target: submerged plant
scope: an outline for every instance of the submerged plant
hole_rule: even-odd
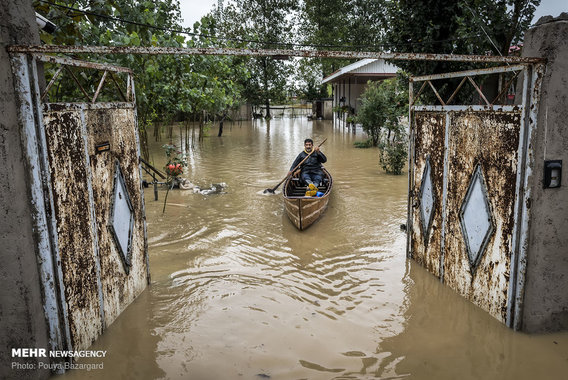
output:
[[[354,148],[371,148],[373,144],[372,139],[370,138],[364,141],[356,141],[352,144],[356,147]]]

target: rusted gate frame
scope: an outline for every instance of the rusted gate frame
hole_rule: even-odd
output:
[[[39,273],[42,284],[42,291],[43,307],[48,327],[49,346],[51,350],[56,350],[71,346],[69,323],[66,307],[61,264],[54,253],[58,251],[57,239],[54,239],[57,229],[54,215],[45,211],[54,209],[50,175],[47,158],[41,151],[47,151],[46,140],[41,116],[41,109],[37,81],[38,77],[36,63],[23,54],[18,54],[11,57],[11,61],[15,88],[22,101],[19,102],[19,117],[23,131],[22,135],[25,161],[29,162],[30,180],[30,192],[32,203],[32,215],[37,239],[39,260]],[[46,203],[45,193],[48,194]]]
[[[47,154],[47,139],[42,115],[44,111],[67,109],[135,108],[136,101],[133,77],[133,73],[130,69],[106,64],[101,64],[39,54],[21,53],[11,53],[11,61],[15,87],[19,97],[19,116],[23,129],[24,153],[30,169],[30,183],[34,224],[38,241],[39,268],[42,285],[43,308],[48,325],[49,345],[51,350],[73,350],[61,262],[57,259],[59,250],[58,245],[56,217],[54,213],[53,192]],[[106,102],[94,103],[104,83],[104,73],[94,97],[88,97],[88,103],[44,103],[45,96],[61,72],[70,66],[101,70],[111,75],[123,98],[130,99],[124,102]],[[38,62],[48,62],[60,65],[54,76],[44,91],[40,91],[39,83]],[[97,271],[98,293],[102,321],[104,326],[100,259],[96,248],[95,267]],[[127,73],[127,97],[124,96],[112,73]],[[93,199],[90,195],[91,209],[94,214]],[[92,196],[92,185],[88,179],[88,186]],[[146,225],[143,231],[146,237]],[[149,259],[146,254],[146,265]],[[93,224],[96,219],[93,214]]]
[[[444,139],[447,143],[449,136],[449,111],[494,111],[510,112],[521,109],[521,120],[519,140],[519,145],[517,150],[518,164],[515,189],[514,216],[515,220],[512,235],[512,255],[511,259],[506,324],[516,330],[521,329],[522,312],[524,297],[528,241],[529,207],[531,192],[529,185],[534,158],[530,151],[534,131],[536,127],[537,113],[540,96],[540,86],[545,67],[543,62],[535,64],[527,64],[422,76],[412,77],[409,82],[409,116],[410,128],[409,145],[410,145],[408,162],[409,168],[408,185],[410,190],[415,188],[413,163],[415,154],[415,148],[414,111],[444,111],[446,114]],[[507,82],[494,101],[483,106],[473,105],[447,105],[455,96],[466,80],[477,75],[497,74],[511,71],[516,72],[512,79]],[[450,150],[445,146],[444,156],[441,240],[440,265],[440,281],[444,279],[445,219],[447,200],[448,155]],[[504,93],[520,72],[523,73],[523,90],[520,104],[511,106],[494,104]],[[434,80],[464,77],[447,102],[443,102],[430,81]],[[415,105],[416,100],[421,94],[428,82],[442,105]],[[412,208],[413,194],[409,190],[407,217],[407,255],[409,257],[413,224]],[[413,88],[415,82],[423,82],[418,94],[414,97]],[[478,87],[474,86],[477,92]]]
[[[366,52],[344,51],[328,51],[293,49],[247,49],[225,48],[201,48],[147,47],[115,46],[70,46],[48,45],[12,45],[7,48],[10,53],[56,53],[77,54],[81,53],[102,54],[166,55],[217,55],[240,56],[250,56],[254,57],[267,56],[278,58],[287,57],[322,58],[336,58],[359,59],[367,58],[397,60],[442,61],[487,63],[530,64],[544,62],[544,59],[535,57],[498,56],[476,55],[448,54],[406,53]]]
[[[49,91],[60,75],[63,69],[67,70],[89,103],[94,104],[96,101],[104,85],[107,76],[109,74],[120,95],[124,102],[133,102],[131,89],[132,83],[132,77],[133,73],[131,69],[107,64],[97,63],[61,57],[57,57],[38,53],[34,53],[30,55],[37,61],[59,65],[58,69],[39,98],[43,102]],[[70,67],[76,67],[103,71],[103,75],[99,81],[97,88],[94,95],[90,96],[78,80]],[[119,85],[113,73],[127,73],[127,94],[125,95]]]
[[[519,237],[516,241],[517,245],[513,244],[513,254],[518,251],[517,259],[512,263],[512,268],[519,277],[516,282],[511,282],[514,286],[514,304],[509,306],[515,310],[508,314],[507,324],[517,330],[521,329],[522,317],[522,311],[524,303],[524,288],[526,277],[527,253],[528,249],[529,231],[530,204],[532,193],[529,183],[534,165],[534,155],[531,150],[534,145],[534,133],[537,127],[537,121],[541,90],[541,84],[546,68],[544,64],[531,65],[524,73],[524,82],[522,100],[525,105],[524,114],[526,129],[521,135],[523,147],[526,159],[521,161],[523,173],[517,173],[520,180],[523,198],[518,197],[513,210],[521,217],[521,223],[513,233],[514,239],[517,233]]]
[[[522,64],[512,66],[487,68],[483,69],[471,70],[449,73],[430,75],[412,77],[409,79],[411,83],[416,82],[424,82],[416,95],[409,93],[410,99],[410,107],[414,106],[416,102],[422,94],[427,84],[428,84],[443,107],[449,105],[462,87],[466,80],[470,81],[477,93],[481,96],[484,101],[486,106],[493,106],[503,95],[506,90],[517,76],[521,72],[527,68],[527,65]],[[472,77],[477,76],[505,73],[508,72],[515,72],[515,75],[510,79],[492,102],[488,101]],[[462,80],[448,99],[444,102],[435,87],[431,81],[463,77]]]

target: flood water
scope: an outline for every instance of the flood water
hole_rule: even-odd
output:
[[[217,138],[216,128],[188,154],[189,169],[183,175],[202,188],[214,183],[227,183],[224,194],[201,195],[189,190],[170,190],[166,210],[162,213],[165,189],[161,189],[157,202],[150,187],[145,193],[152,284],[106,331],[90,349],[108,351],[103,370],[74,370],[56,379],[352,379],[561,379],[568,373],[568,333],[530,336],[512,331],[480,309],[465,300],[405,256],[406,236],[399,227],[406,222],[407,176],[388,176],[380,170],[376,149],[354,149],[353,142],[366,136],[326,121],[308,121],[304,119],[277,119],[270,122],[226,123],[223,137]],[[287,220],[279,190],[276,195],[263,194],[264,189],[274,187],[286,174],[293,159],[301,151],[304,138],[312,137],[316,144],[328,137],[321,150],[329,157],[326,166],[335,180],[328,210],[319,221],[301,233]],[[166,161],[161,145],[168,142],[165,137],[161,142],[151,142],[152,159],[160,168]]]

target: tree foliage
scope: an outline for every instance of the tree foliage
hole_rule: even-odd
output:
[[[296,12],[296,1],[290,0],[236,0],[227,6],[219,16],[220,31],[226,36],[240,42],[239,46],[256,49],[276,49],[289,48],[293,42],[294,18],[290,16]],[[287,80],[293,69],[283,60],[267,57],[247,58],[250,76],[241,81],[245,97],[255,106],[264,105],[266,109],[266,117],[270,117],[270,103],[286,101],[288,90]]]
[[[388,3],[386,16],[387,31],[384,39],[391,51],[399,52],[490,55],[508,55],[510,44],[521,41],[524,32],[528,27],[534,11],[541,0],[426,0],[416,1],[403,0]],[[397,61],[396,65],[414,75],[432,74],[470,69],[480,66],[473,63],[457,63],[445,61]],[[458,85],[459,79],[438,80],[436,87],[442,98],[447,99]],[[497,95],[498,81],[497,76],[481,78],[486,94]],[[462,91],[457,94],[456,102],[471,102],[475,94]],[[438,102],[433,94],[428,92],[422,96],[428,102]]]
[[[356,122],[361,124],[366,133],[370,136],[371,146],[379,146],[380,150],[379,156],[381,165],[388,174],[401,174],[407,158],[407,142],[405,128],[400,119],[407,115],[408,105],[408,96],[407,87],[403,75],[399,74],[399,78],[373,82],[369,81],[367,87],[361,98],[361,106],[356,117]]]
[[[383,37],[384,24],[385,0],[305,0],[301,3],[299,21],[299,39],[301,44],[324,50],[336,50],[369,51],[379,50]],[[312,91],[309,87],[316,84],[321,87],[321,80],[342,67],[354,61],[346,59],[329,59],[313,59],[300,62],[300,67],[308,65],[318,70],[319,74],[317,79],[314,83],[313,76],[304,75],[309,71],[304,70],[297,73],[298,77],[308,88],[305,90]],[[321,88],[320,92],[325,92],[325,88]]]
[[[322,50],[383,50],[401,52],[484,54],[489,51],[506,55],[510,44],[520,41],[540,0],[423,0],[417,1],[355,0],[235,0],[228,3],[222,12],[214,11],[193,26],[193,30],[182,30],[178,0],[77,0],[71,3],[60,0],[45,1],[34,0],[35,9],[57,24],[58,29],[54,35],[42,33],[44,43],[64,45],[231,47],[258,49],[294,48],[294,44],[309,45]],[[270,109],[270,104],[285,100],[289,92],[290,76],[295,71],[295,81],[301,88],[297,91],[307,100],[327,93],[320,80],[351,61],[347,60],[317,59],[287,61],[266,57],[156,56],[122,55],[91,56],[84,55],[78,58],[96,61],[103,61],[129,67],[135,71],[139,119],[142,126],[156,120],[168,121],[183,115],[215,115],[221,120],[228,110],[244,101]],[[415,75],[467,69],[467,65],[444,62],[396,61],[396,65]],[[74,85],[60,85],[52,90],[60,99],[82,95]],[[96,86],[96,80],[79,79],[89,88]],[[189,38],[187,32],[196,33]]]
[[[110,63],[131,68],[135,74],[138,118],[141,129],[153,121],[169,122],[183,115],[221,115],[242,102],[242,86],[236,78],[248,78],[248,69],[242,62],[232,57],[202,56],[140,55],[83,55],[82,59]],[[215,36],[217,23],[213,17],[205,17],[194,25],[194,33],[189,39],[187,31],[181,27],[181,18],[178,0],[145,1],[127,0],[76,0],[71,8],[65,1],[51,1],[59,6],[40,1],[34,1],[35,9],[56,23],[58,28],[54,35],[42,34],[42,38],[45,43],[64,45],[145,46],[173,47],[194,46],[207,47],[220,45]],[[59,87],[58,98],[76,97],[79,91],[72,85],[67,88]],[[97,84],[93,79],[89,85]],[[85,11],[77,11],[72,9],[81,9]]]
[[[394,79],[390,79],[382,81],[368,82],[367,87],[361,98],[361,104],[356,118],[356,122],[361,124],[365,132],[370,136],[373,146],[377,146],[382,136],[388,142],[399,133],[402,129],[400,122],[400,118],[406,114],[408,109],[408,94],[406,90],[406,86],[402,86],[400,80]]]
[[[299,37],[302,44],[309,45],[323,49],[338,50],[372,51],[379,50],[383,36],[384,24],[385,0],[303,0],[301,8],[301,15],[299,19]],[[324,59],[319,61],[323,76],[327,76],[333,72],[351,62],[350,60],[340,59]]]
[[[386,21],[387,27],[385,37],[387,45],[393,52],[464,54],[484,55],[489,52],[496,55],[508,55],[510,43],[520,41],[529,25],[539,0],[425,0],[417,1],[401,0],[387,3]],[[397,65],[413,75],[438,73],[467,68],[467,65],[438,61],[434,62],[396,61]]]

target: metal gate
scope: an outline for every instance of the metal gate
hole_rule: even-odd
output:
[[[518,327],[522,306],[530,205],[530,190],[527,185],[533,167],[532,146],[532,135],[535,124],[542,65],[517,65],[410,78],[410,128],[408,234],[407,254],[425,267],[442,281],[501,321],[512,327]],[[487,75],[507,75],[511,79],[502,86],[495,100],[489,102],[475,79]],[[465,83],[469,83],[481,105],[449,105]],[[448,100],[443,100],[435,87],[436,81],[450,78],[463,78]],[[440,105],[419,105],[420,98],[426,89],[432,90]],[[511,104],[509,89],[514,87],[516,81],[523,94],[517,94],[518,104]],[[415,96],[414,82],[423,84]]]
[[[145,215],[142,187],[133,75],[129,69],[119,67],[39,54],[12,54],[12,65],[19,97],[20,117],[24,130],[26,162],[23,166],[32,172],[31,188],[38,245],[38,252],[45,313],[49,324],[51,350],[85,350],[147,285],[149,278]],[[81,102],[49,102],[50,91],[62,76],[73,83],[85,99]],[[41,62],[56,66],[55,74],[44,90],[40,89]],[[81,76],[86,78],[89,73],[97,80],[88,80],[90,88],[81,83]],[[114,97],[121,101],[110,101]]]

